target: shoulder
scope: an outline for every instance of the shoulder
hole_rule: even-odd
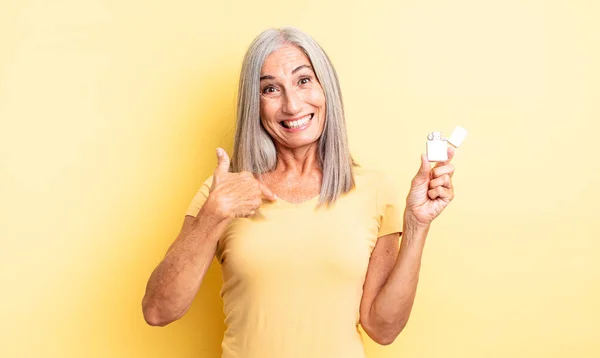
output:
[[[386,175],[383,171],[369,168],[355,167],[353,170],[355,181],[357,187],[378,187],[384,182],[388,180]]]
[[[205,179],[202,185],[205,186],[207,186],[209,189],[212,185],[213,177],[213,175],[210,175],[209,177]]]
[[[212,184],[213,179],[213,175],[211,175],[203,181],[197,190],[196,195],[196,196],[200,196],[207,197],[210,191]]]
[[[394,201],[397,200],[397,189],[393,179],[384,170],[380,170],[368,168],[357,167],[354,172],[355,174],[355,182],[357,191],[358,191],[377,198],[378,202],[385,202],[390,200]]]
[[[208,197],[212,183],[212,175],[201,184],[188,207],[186,214],[187,215],[195,217],[198,213],[201,208]]]

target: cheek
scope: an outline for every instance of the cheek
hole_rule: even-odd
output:
[[[260,115],[262,122],[269,121],[273,118],[276,111],[276,107],[272,101],[262,100],[260,102]]]
[[[314,107],[318,107],[324,109],[326,101],[325,102],[325,97],[324,93],[320,87],[318,89],[314,89],[310,94],[308,99],[310,104],[314,106]]]
[[[279,124],[274,119],[277,112],[278,107],[276,101],[268,100],[261,99],[260,104],[260,120],[263,127],[271,137],[275,136],[279,128]]]

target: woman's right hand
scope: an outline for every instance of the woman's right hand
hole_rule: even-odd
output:
[[[213,179],[206,205],[209,204],[216,214],[224,219],[236,218],[252,216],[255,214],[262,203],[262,198],[272,201],[276,201],[277,197],[272,191],[261,183],[249,172],[229,173],[230,159],[226,152],[221,148],[217,148],[218,165],[213,175]]]

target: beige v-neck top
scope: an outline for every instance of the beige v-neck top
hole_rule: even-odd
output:
[[[390,181],[380,172],[354,168],[356,187],[336,201],[332,207],[316,208],[318,196],[297,205],[280,199],[273,203],[265,201],[261,207],[262,218],[240,218],[232,221],[219,241],[216,256],[222,266],[223,285],[221,291],[227,328],[222,342],[223,358],[365,358],[362,336],[358,329],[360,303],[369,259],[378,237],[401,231],[402,219],[398,198]],[[208,195],[212,177],[208,177],[192,201],[186,214],[196,216]]]

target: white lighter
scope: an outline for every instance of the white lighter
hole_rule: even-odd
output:
[[[458,148],[465,138],[467,134],[467,132],[464,128],[457,126],[450,137],[447,139],[442,137],[441,132],[433,132],[428,135],[428,139],[426,148],[428,160],[432,162],[442,162],[448,160],[447,149],[447,143],[449,143],[455,147]]]

